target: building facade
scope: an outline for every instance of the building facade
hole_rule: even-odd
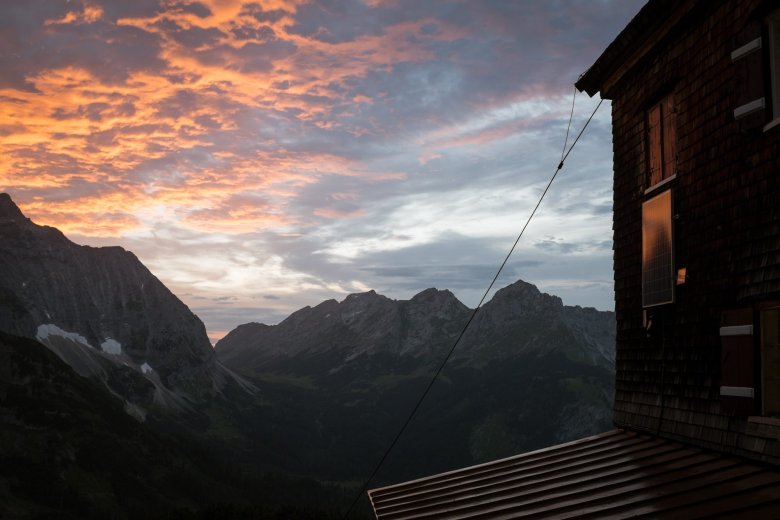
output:
[[[780,9],[775,1],[747,0],[651,0],[576,84],[579,89],[612,100],[614,168],[614,273],[617,325],[614,425],[780,465]]]
[[[612,100],[614,171],[614,274],[617,326],[614,431],[530,453],[369,491],[376,518],[511,518],[527,516],[565,518],[626,518],[644,515],[679,518],[778,518],[780,514],[780,7],[777,0],[650,0],[576,84],[580,90]]]

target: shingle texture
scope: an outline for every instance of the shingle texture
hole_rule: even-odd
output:
[[[698,3],[676,27],[646,50],[611,88],[607,95],[612,99],[614,168],[614,273],[617,323],[615,425],[642,430],[770,462],[780,464],[780,427],[758,425],[754,420],[724,412],[720,405],[721,361],[720,319],[723,311],[780,299],[780,129],[745,131],[735,119],[737,69],[730,56],[741,29],[759,20],[769,4],[756,0],[723,0]],[[648,195],[645,125],[646,109],[670,92],[676,101],[678,175],[663,188],[673,191],[675,265],[688,271],[685,284],[677,286],[676,303],[650,310],[655,327],[648,334],[643,317],[641,268],[642,204]]]
[[[641,517],[658,518],[778,518],[780,514],[780,472],[777,468],[647,435],[616,430],[604,434],[490,463],[370,491],[369,495],[378,519],[445,518],[449,519],[504,518],[589,518],[609,519]]]

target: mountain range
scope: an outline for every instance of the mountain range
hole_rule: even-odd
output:
[[[256,507],[245,493],[227,486],[211,486],[204,462],[216,460],[242,478],[224,478],[236,485],[250,481],[267,490],[280,481],[307,490],[308,497],[336,497],[316,503],[337,503],[367,477],[474,312],[447,290],[427,289],[408,300],[395,300],[370,291],[300,309],[277,325],[250,323],[235,328],[212,348],[202,322],[130,252],[118,247],[95,248],[74,244],[55,228],[37,225],[25,217],[7,194],[0,194],[0,341],[18,358],[37,348],[48,357],[9,364],[0,371],[0,426],[8,447],[0,457],[44,467],[38,445],[15,440],[28,426],[41,434],[40,445],[63,444],[52,452],[59,462],[51,466],[61,489],[72,489],[74,480],[83,485],[77,496],[105,493],[107,510],[129,511],[115,483],[106,488],[108,465],[82,464],[80,447],[107,433],[124,450],[129,442],[139,453],[158,453],[172,441],[171,456],[191,469],[192,482],[202,493],[181,492],[170,480],[155,480],[162,496],[183,498],[156,501],[164,509],[181,502],[194,509],[225,502],[230,507]],[[377,478],[376,484],[414,477],[498,458],[596,433],[610,428],[614,373],[614,314],[589,308],[572,307],[520,280],[497,292],[478,312],[422,406]],[[72,417],[113,416],[119,409],[136,426],[111,429],[123,421],[93,422],[85,432],[71,424],[68,435],[58,432],[58,422],[33,423],[19,418],[26,406]],[[25,381],[42,388],[42,399],[27,401],[20,389]],[[0,490],[16,489],[13,478],[0,473]],[[48,375],[25,379],[24,374],[45,365]],[[29,495],[10,492],[16,503],[30,504]],[[121,472],[118,482],[133,482],[133,477]],[[98,409],[91,410],[90,391]],[[136,431],[128,441],[122,432]],[[61,389],[49,388],[56,378]]]
[[[342,302],[331,300],[297,311],[276,326],[252,323],[237,327],[214,346],[221,363],[256,385],[265,403],[253,410],[250,431],[272,441],[273,450],[263,454],[265,461],[283,454],[286,470],[333,480],[344,480],[372,469],[364,453],[381,453],[454,343],[472,312],[447,290],[426,289],[409,300],[393,300],[371,291],[347,296]],[[389,481],[481,462],[595,433],[610,428],[614,357],[614,317],[612,313],[563,305],[559,298],[542,293],[532,285],[520,280],[500,290],[479,311],[397,449],[395,468],[384,474]],[[295,431],[296,442],[285,453],[283,436]]]

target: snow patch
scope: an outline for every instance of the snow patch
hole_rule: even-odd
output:
[[[124,409],[126,413],[141,423],[145,422],[147,413],[146,410],[136,404],[126,401],[125,404]]]
[[[149,366],[148,362],[144,362],[140,367],[143,374],[147,375],[153,373],[154,371],[150,365]]]
[[[108,354],[119,355],[122,353],[121,344],[117,341],[111,338],[107,338],[104,342],[101,343],[101,349]]]
[[[39,342],[45,340],[51,336],[57,336],[83,345],[88,347],[93,348],[85,338],[79,334],[65,331],[53,324],[43,324],[38,327],[36,334],[36,338]]]

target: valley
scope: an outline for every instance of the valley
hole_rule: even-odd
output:
[[[276,325],[247,323],[231,331],[211,349],[202,322],[131,253],[119,248],[93,248],[74,244],[57,230],[30,222],[6,194],[0,194],[0,367],[1,494],[6,514],[24,519],[49,514],[61,518],[90,516],[182,518],[218,518],[227,511],[239,518],[338,517],[397,432],[473,312],[450,292],[429,287],[407,300],[394,300],[370,290],[300,309]],[[479,311],[425,402],[374,481],[375,486],[497,459],[610,429],[614,374],[614,313],[567,305],[520,279],[498,291]]]

